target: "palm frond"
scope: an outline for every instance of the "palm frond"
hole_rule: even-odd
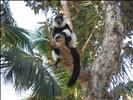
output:
[[[82,96],[81,93],[81,88],[79,84],[77,82],[73,87],[69,88],[66,86],[68,85],[66,85],[70,77],[68,74],[68,72],[64,69],[66,68],[61,67],[63,68],[58,69],[54,71],[54,76],[56,80],[57,80],[59,85],[61,89],[62,96],[66,98],[65,99],[75,100],[76,99],[76,96],[74,94]],[[75,98],[75,99],[71,99],[74,98]]]
[[[128,83],[123,82],[121,83],[117,86],[110,92],[114,95],[116,96],[114,97],[119,97],[120,95],[124,96],[128,95],[127,94],[133,98],[133,81],[129,81]]]
[[[37,31],[33,36],[33,40],[34,48],[38,50],[40,54],[45,55],[47,57],[49,57],[50,53],[51,49],[50,51],[50,41],[48,37],[46,36],[45,35],[45,34],[40,31]]]
[[[51,67],[46,65],[47,67],[47,72],[46,70],[42,72],[42,69],[38,70],[38,81],[37,79],[33,86],[34,88],[33,92],[34,90],[35,92],[33,94],[34,99],[36,100],[40,99],[38,100],[50,99],[48,100],[53,100],[53,97],[58,96],[60,95],[61,91],[59,85],[58,85],[56,80],[54,79],[55,77],[54,78],[52,74],[49,73],[52,73],[52,68]],[[44,76],[46,77],[43,77]],[[35,91],[36,90],[38,91]]]
[[[16,26],[11,25],[3,23],[1,24],[4,29],[2,37],[2,41],[1,45],[2,43],[1,48],[4,49],[8,49],[12,47],[13,46],[19,46],[26,49],[32,53],[33,53],[32,48],[32,41],[30,39],[31,34],[32,36],[31,32],[28,31],[28,30],[21,28],[20,28]]]
[[[113,95],[116,95],[116,93],[118,94],[119,92],[119,96],[122,95],[128,94],[129,95],[133,98],[133,81],[132,83],[133,79],[133,55],[132,53],[133,49],[132,42],[128,41],[125,46],[124,48],[123,46],[123,52],[120,56],[121,62],[120,67],[118,68],[119,70],[118,75],[114,75],[110,86],[110,91],[112,87],[113,90],[112,91]]]
[[[6,82],[10,81],[10,82],[14,83],[16,90],[29,89],[31,88],[33,91],[33,96],[38,99],[39,97],[39,100],[43,100],[47,98],[49,100],[53,100],[52,98],[56,97],[54,96],[59,96],[61,91],[60,92],[60,88],[55,80],[52,76],[52,68],[51,70],[48,64],[43,64],[43,60],[42,59],[27,53],[21,49],[17,48],[13,48],[8,51],[2,51],[1,55],[2,61],[1,66],[5,65],[7,66],[5,71],[4,74],[4,78]]]
[[[1,9],[0,13],[1,11],[0,16],[1,23],[6,23],[7,24],[14,25],[16,23],[12,16],[11,9],[10,11],[9,1],[7,0],[8,1],[2,0],[0,4]]]

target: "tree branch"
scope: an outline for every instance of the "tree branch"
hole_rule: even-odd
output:
[[[89,37],[85,43],[81,51],[84,52],[85,48],[86,50],[87,45],[91,38],[94,32],[95,27],[93,27],[92,31]]]
[[[66,0],[60,0],[61,4],[62,7],[64,12],[64,16],[65,16],[68,23],[71,29],[73,30],[72,21],[71,22],[70,12],[68,7],[67,2]]]

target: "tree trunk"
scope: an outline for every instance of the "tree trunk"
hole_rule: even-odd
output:
[[[105,30],[104,32],[105,36],[103,41],[102,48],[100,53],[92,65],[89,72],[88,78],[88,82],[85,83],[87,84],[84,84],[87,89],[84,92],[84,100],[114,100],[114,99],[109,93],[107,90],[112,78],[112,77],[116,72],[119,60],[120,50],[121,52],[121,46],[120,46],[122,42],[123,25],[121,22],[121,13],[118,2],[116,1],[104,1],[103,6],[104,13],[105,19]]]

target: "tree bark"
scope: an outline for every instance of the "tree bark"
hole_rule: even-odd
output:
[[[103,42],[101,51],[99,55],[94,62],[91,67],[88,73],[89,73],[88,78],[88,83],[87,81],[84,87],[88,87],[87,88],[84,92],[84,100],[114,100],[112,96],[111,96],[107,90],[112,78],[112,77],[116,72],[119,60],[119,57],[121,49],[121,44],[123,39],[122,35],[123,31],[123,25],[121,21],[121,12],[117,1],[105,1],[103,4],[102,8],[103,8],[105,16],[105,30],[104,32],[105,36]]]
[[[68,23],[71,29],[73,29],[73,28],[70,16],[70,12],[68,7],[67,2],[66,0],[61,0],[60,3],[61,1],[61,5],[62,7],[64,12],[64,16],[65,16]]]

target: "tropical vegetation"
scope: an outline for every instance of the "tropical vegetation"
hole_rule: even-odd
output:
[[[25,99],[28,100],[105,100],[117,100],[122,97],[125,100],[129,100],[133,99],[133,79],[130,78],[133,77],[133,19],[133,9],[132,11],[133,1],[68,1],[53,1],[55,0],[47,1],[34,0],[32,1],[25,0],[25,6],[29,7],[33,10],[35,14],[39,14],[39,10],[43,10],[45,13],[47,19],[46,22],[41,22],[42,26],[35,32],[25,29],[18,27],[15,20],[12,16],[11,10],[10,9],[9,2],[15,2],[13,1],[3,1],[1,3],[1,12],[0,16],[1,22],[0,32],[1,52],[1,74],[5,81],[6,82],[11,82],[16,90],[26,90],[31,89],[33,94]],[[73,87],[69,88],[66,85],[69,78],[70,73],[64,64],[61,63],[60,67],[58,68],[53,67],[53,62],[51,56],[51,42],[52,26],[51,28],[52,21],[52,17],[57,14],[63,14],[68,17],[71,26],[76,34],[78,39],[77,48],[80,54],[81,58],[81,76],[77,82]],[[51,17],[47,16],[49,12],[53,15]],[[125,42],[122,42],[129,37],[129,41]]]

